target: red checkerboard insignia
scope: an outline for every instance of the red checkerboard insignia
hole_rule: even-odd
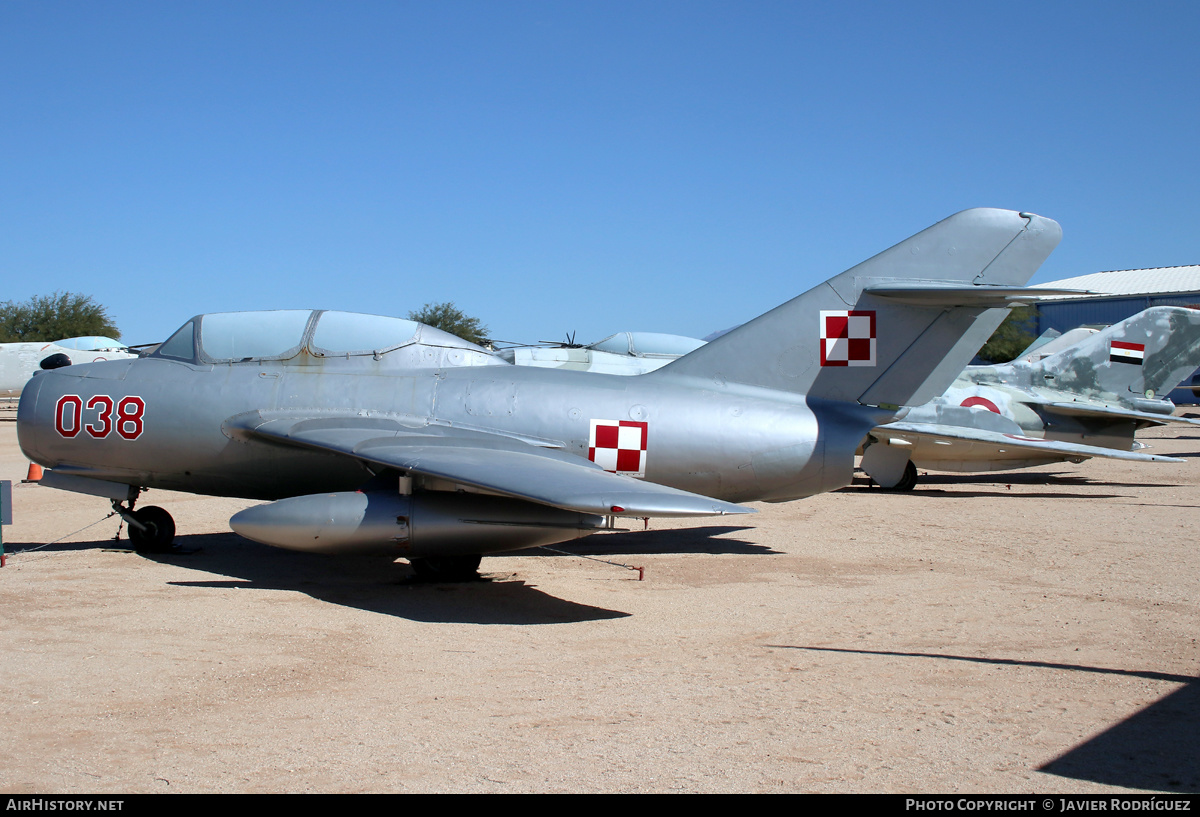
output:
[[[592,419],[591,424],[588,458],[607,471],[641,478],[645,476],[648,422],[599,420]]]
[[[821,332],[821,366],[851,366],[872,367],[876,366],[876,313],[872,310],[842,310],[824,311],[820,311]]]

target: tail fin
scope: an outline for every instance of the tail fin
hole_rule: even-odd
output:
[[[972,209],[954,215],[673,362],[646,377],[703,379],[719,383],[734,382],[833,400],[852,401],[889,408],[921,404],[943,392],[1004,319],[1008,304],[1026,290],[1020,289],[1060,241],[1061,230],[1056,222],[1032,214],[993,209]]]
[[[1035,381],[1105,401],[1135,405],[1140,398],[1156,399],[1167,394],[1200,366],[1200,310],[1185,307],[1161,306],[1150,308],[1084,339],[1074,346],[1032,364],[1033,369],[1042,373]]]

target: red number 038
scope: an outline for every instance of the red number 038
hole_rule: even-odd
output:
[[[58,399],[55,411],[55,426],[58,433],[65,438],[74,438],[84,429],[92,438],[101,439],[107,437],[114,429],[120,437],[133,441],[142,434],[144,427],[145,400],[138,396],[126,396],[117,401],[106,395],[95,395],[88,399],[86,406],[80,396],[69,394]],[[85,419],[85,410],[89,416]]]

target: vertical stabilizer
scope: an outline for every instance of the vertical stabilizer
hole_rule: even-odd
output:
[[[1056,222],[1036,215],[996,209],[972,209],[950,217],[698,349],[646,377],[705,379],[717,383],[737,383],[803,394],[816,399],[848,401],[880,406],[919,405],[943,392],[1008,314],[996,292],[1023,286],[1058,243],[1062,233]]]
[[[1155,399],[1166,395],[1200,366],[1200,310],[1185,307],[1161,306],[1147,309],[1088,337],[1074,346],[1032,364],[1034,373],[1032,382],[1107,402],[1119,402],[1129,405],[1140,398]]]

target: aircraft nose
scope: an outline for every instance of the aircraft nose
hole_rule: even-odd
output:
[[[40,428],[44,424],[45,418],[39,415],[38,408],[40,391],[45,380],[45,376],[38,372],[26,383],[22,391],[18,406],[17,427],[19,445],[24,453],[30,460],[37,461],[37,445]]]

